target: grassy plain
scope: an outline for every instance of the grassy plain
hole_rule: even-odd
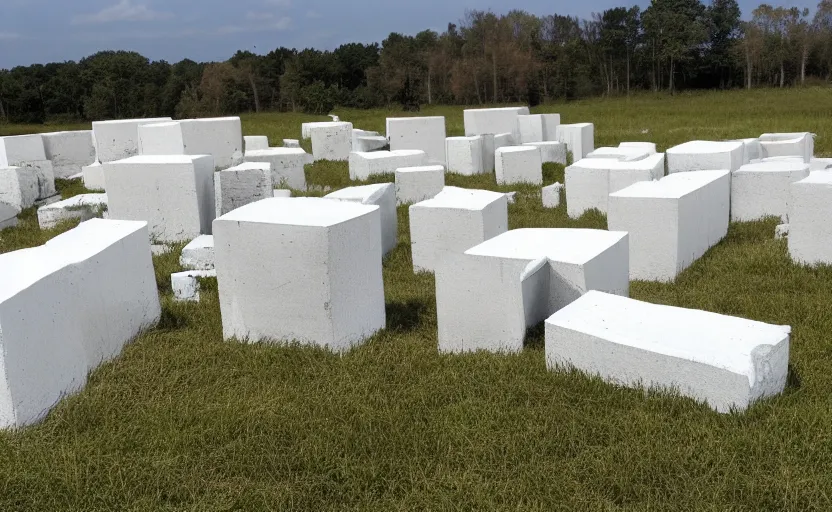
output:
[[[830,510],[832,499],[832,268],[801,268],[790,262],[784,242],[773,239],[776,220],[731,225],[728,237],[671,284],[632,283],[632,298],[724,313],[793,327],[789,388],[782,396],[761,402],[742,415],[720,415],[691,400],[615,387],[580,375],[546,372],[540,327],[530,331],[527,349],[517,356],[478,355],[446,356],[437,354],[434,279],[411,271],[407,208],[399,208],[399,246],[384,264],[388,327],[363,346],[341,357],[311,348],[240,344],[222,341],[216,284],[206,283],[200,305],[172,302],[168,275],[178,269],[178,251],[155,259],[164,312],[161,324],[129,345],[118,359],[94,371],[84,391],[61,402],[40,425],[0,435],[0,510],[526,510]],[[772,130],[817,132],[816,155],[832,155],[832,92],[827,88],[601,99],[545,106],[534,110],[560,112],[563,122],[595,122],[597,146],[628,140],[651,140],[662,149],[688,140],[748,137]],[[543,210],[536,187],[508,187],[521,193],[510,209],[510,227],[606,227],[605,218],[595,213],[570,221],[564,209]],[[244,115],[244,133],[269,135],[272,145],[300,135],[300,123],[314,117],[288,114]],[[34,212],[26,212],[19,227],[0,232],[0,253],[38,244],[73,224],[40,233]],[[336,188],[350,185],[346,164],[319,163],[306,168],[309,183]],[[385,118],[400,111],[336,111],[359,128],[383,131]],[[420,113],[447,116],[449,135],[462,134],[462,108],[435,107]],[[448,177],[448,184],[499,190],[492,177]],[[0,134],[55,130],[57,127],[0,126]],[[546,166],[545,182],[563,181],[563,167]],[[65,195],[79,193],[78,186],[61,183]]]

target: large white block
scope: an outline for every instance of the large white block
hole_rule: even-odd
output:
[[[214,173],[215,205],[216,215],[220,216],[244,205],[269,197],[273,197],[273,188],[271,164],[267,162],[248,162]]]
[[[647,303],[594,291],[588,293],[546,320],[546,359],[549,370],[574,368],[614,384],[637,388],[672,389],[685,396],[707,403],[718,412],[743,411],[757,400],[781,393],[786,387],[788,368],[790,327],[774,325],[708,312]]]
[[[352,123],[342,122],[334,122],[315,126],[310,129],[310,137],[312,141],[312,153],[315,160],[343,161],[347,161],[352,150],[352,145],[353,127]]]
[[[351,201],[366,205],[375,205],[379,207],[380,213],[382,248],[382,255],[386,255],[398,245],[398,220],[396,206],[396,189],[394,184],[388,183],[349,187],[327,194],[324,198],[342,201]]]
[[[84,387],[88,373],[100,364],[117,356],[125,344],[146,328],[158,322],[160,310],[146,223],[92,219],[40,246],[0,255],[0,360],[0,427],[20,427],[37,422],[62,398]]]
[[[556,164],[566,165],[567,161],[567,149],[566,144],[556,141],[542,141],[544,142],[528,143],[524,144],[524,146],[531,146],[539,149],[542,163],[558,163]]]
[[[33,206],[38,198],[38,181],[36,175],[29,170],[19,167],[4,167],[0,166],[0,204],[5,204],[19,211]]]
[[[190,119],[172,122],[142,125],[138,127],[140,155],[208,155],[212,156],[216,170],[222,170],[243,162],[243,140],[240,117],[225,117],[223,118],[212,118]]]
[[[677,173],[656,181],[640,182],[610,195],[607,217],[609,230],[629,232],[630,279],[637,280],[670,282],[723,238],[728,231],[731,178],[729,171],[693,171],[686,173]]]
[[[40,134],[0,137],[0,168],[11,167],[18,167],[34,174],[38,185],[38,199],[46,199],[55,195],[54,173],[52,164],[46,157],[43,139]]]
[[[92,123],[94,141],[96,152],[96,161],[100,163],[106,163],[131,157],[139,154],[139,142],[138,127],[147,124],[163,123],[171,121],[171,117],[136,119],[126,120],[98,121]]]
[[[54,177],[54,173],[52,163],[48,160],[40,160],[42,161],[22,162],[18,164],[20,168],[34,174],[38,184],[38,199],[43,200],[51,198],[57,194]]]
[[[664,154],[659,153],[640,160],[627,162],[616,159],[586,158],[581,160],[566,168],[565,175],[565,182],[568,215],[573,218],[577,218],[584,214],[587,210],[596,209],[603,213],[607,212],[609,195],[640,181],[650,181],[662,178],[664,171]]]
[[[427,166],[400,168],[395,171],[395,180],[397,204],[408,204],[417,203],[434,197],[441,192],[445,185],[445,170],[443,166],[439,165]]]
[[[65,178],[82,172],[82,168],[95,162],[95,149],[91,130],[83,131],[67,131],[42,134],[45,153],[45,157],[53,163],[54,178]]]
[[[215,216],[214,177],[214,166],[211,156],[167,155],[143,155],[103,164],[108,198],[108,214],[110,219],[129,220],[143,220],[148,222],[150,235],[157,241],[168,243],[192,240],[201,234],[210,234],[211,223]]]
[[[789,205],[789,225],[788,246],[790,254],[793,260],[799,263],[812,265],[821,264],[832,264],[832,224],[830,220],[832,216],[832,171],[813,171],[807,178],[791,184],[791,191]]]
[[[502,184],[528,183],[541,185],[543,183],[541,153],[539,148],[527,146],[516,146],[497,149],[495,153],[495,171],[497,183]]]
[[[579,123],[575,124],[559,125],[557,129],[557,140],[566,144],[568,149],[572,154],[572,161],[576,162],[583,158],[588,154],[594,150],[594,124],[590,123]]]
[[[541,118],[543,126],[543,141],[558,142],[558,129],[561,119],[560,114],[541,114]]]
[[[365,180],[374,175],[389,174],[395,173],[396,169],[407,167],[414,167],[426,165],[427,158],[425,152],[420,150],[399,150],[395,151],[353,152],[349,155],[349,171],[351,180]]]
[[[762,150],[759,138],[746,138],[733,140],[731,142],[743,142],[743,164],[747,164],[755,160],[762,158]]]
[[[281,188],[287,187],[298,190],[306,190],[306,181],[304,167],[308,162],[309,156],[302,148],[272,148],[265,150],[257,150],[245,152],[245,162],[269,163],[271,167],[273,186]]]
[[[732,172],[740,168],[743,164],[745,152],[744,143],[737,141],[724,141],[720,142],[708,141],[691,141],[668,149],[666,153],[667,159],[668,174],[680,172],[707,170],[727,170]]]
[[[244,151],[257,150],[262,150],[269,149],[269,141],[267,136],[244,136]]]
[[[518,125],[518,131],[520,135],[520,143],[523,144],[528,143],[541,142],[545,140],[543,115],[537,114],[533,114],[531,115],[519,115],[517,119]]]
[[[529,111],[528,107],[506,107],[502,108],[468,109],[464,110],[464,116],[465,136],[471,136],[489,134],[494,134],[511,133],[514,139],[520,141],[520,136],[517,118],[521,115],[529,115]]]
[[[768,216],[779,216],[785,221],[787,217],[791,183],[801,180],[809,176],[811,166],[800,159],[785,159],[746,164],[733,173],[731,185],[731,221],[749,221],[758,220]]]
[[[446,187],[434,198],[409,206],[412,259],[415,272],[423,271],[434,272],[440,262],[450,254],[460,254],[472,247],[506,231],[508,226],[508,202],[505,194],[481,190],[472,190],[453,187]]]
[[[87,220],[100,215],[105,207],[107,207],[108,201],[106,194],[82,194],[64,200],[39,207],[37,212],[39,227],[42,229],[49,229],[55,226],[62,221],[73,219]]]
[[[387,136],[391,150],[421,150],[426,153],[427,163],[431,165],[446,165],[446,127],[445,118],[441,116],[425,117],[387,118],[386,123]]]
[[[333,124],[333,121],[328,121],[324,122],[318,122],[302,123],[301,127],[301,131],[302,139],[310,139],[314,129],[320,127],[325,127]]]
[[[464,137],[447,137],[446,142],[447,170],[451,172],[468,176],[485,173],[485,168],[483,161],[483,157],[487,157],[483,144],[483,137],[479,136]]]
[[[438,266],[436,274],[436,291],[439,350],[443,352],[462,352],[484,350],[495,352],[517,352],[522,350],[527,329],[537,324],[590,290],[600,290],[627,295],[629,291],[627,233],[579,229],[519,229],[506,232],[457,255],[451,255]]]
[[[216,266],[224,337],[255,342],[264,339],[312,344],[342,351],[360,343],[386,325],[381,253],[380,207],[316,198],[274,198],[247,205],[214,220]]]
[[[189,302],[200,302],[200,285],[199,278],[205,278],[216,277],[216,270],[190,270],[171,274],[171,284],[172,290],[175,300]]]
[[[20,209],[6,203],[0,202],[0,230],[7,228],[16,226],[18,223],[17,215],[20,213]]]
[[[545,187],[541,188],[542,203],[544,208],[557,208],[560,206],[561,196],[561,192],[564,188],[563,184],[557,182],[553,184]]]
[[[765,158],[785,156],[795,156],[802,157],[805,163],[809,163],[814,155],[814,134],[806,132],[799,132],[797,133],[770,133],[762,134],[759,138],[761,150],[761,157]]]
[[[214,239],[213,235],[200,235],[188,243],[183,249],[180,256],[180,265],[184,268],[191,270],[211,270],[215,268],[214,244]]]
[[[96,162],[88,166],[84,166],[82,169],[82,180],[85,188],[92,190],[105,190],[104,173],[102,164]]]

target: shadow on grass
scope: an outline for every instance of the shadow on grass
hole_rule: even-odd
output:
[[[418,330],[424,325],[425,321],[424,316],[430,312],[430,307],[426,301],[413,299],[405,302],[394,302],[386,304],[387,329],[391,331],[405,332]]]

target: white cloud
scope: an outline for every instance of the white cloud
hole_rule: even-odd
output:
[[[117,4],[107,7],[96,13],[79,15],[75,16],[71,19],[71,24],[75,25],[90,24],[100,24],[116,22],[130,22],[153,21],[173,18],[173,13],[152,10],[146,3],[133,4],[131,0],[120,0]]]
[[[274,21],[269,21],[268,23],[245,25],[231,25],[220,27],[216,32],[220,34],[232,34],[250,32],[284,31],[290,29],[292,25],[292,19],[288,17],[282,17]]]
[[[16,33],[0,31],[0,41],[5,40],[12,40],[20,38],[20,35]]]
[[[321,16],[318,12],[313,10],[309,10],[306,14],[306,17],[310,19],[316,19],[321,18]]]
[[[292,6],[292,4],[291,0],[264,0],[265,4],[283,8],[288,8]]]

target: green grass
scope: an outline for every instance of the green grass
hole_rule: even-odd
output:
[[[830,510],[832,489],[832,268],[799,268],[790,262],[784,241],[773,240],[775,220],[732,225],[728,237],[671,284],[632,283],[631,295],[637,299],[725,313],[793,327],[789,388],[782,396],[763,401],[740,415],[720,415],[688,399],[615,387],[579,375],[546,372],[540,327],[531,330],[527,349],[517,356],[437,354],[434,278],[411,272],[407,208],[399,208],[400,244],[384,264],[388,328],[343,357],[310,348],[243,344],[222,341],[216,283],[205,283],[200,305],[172,302],[168,274],[178,270],[178,251],[154,259],[164,308],[161,325],[130,344],[118,359],[94,371],[85,390],[62,401],[41,424],[12,433],[0,433],[0,510],[669,510]],[[663,149],[686,140],[752,136],[768,131],[810,130],[819,134],[816,154],[832,154],[832,95],[826,89],[632,97],[551,105],[536,110],[561,111],[564,122],[595,121],[598,146],[626,140],[653,140]],[[508,187],[521,193],[510,211],[510,227],[606,227],[605,219],[596,213],[569,220],[564,209],[543,210],[536,187]],[[246,134],[267,134],[275,146],[283,138],[299,138],[300,123],[313,117],[264,113],[243,117]],[[41,243],[59,231],[40,232],[28,211],[19,227],[0,232],[0,252]],[[309,183],[337,188],[350,185],[345,164],[319,163],[307,169]],[[389,111],[340,111],[336,114],[362,128],[380,130]],[[462,133],[461,108],[426,108],[421,114],[447,115],[450,135]],[[449,177],[448,184],[498,189],[492,177]],[[546,183],[562,180],[561,166],[546,166]]]

